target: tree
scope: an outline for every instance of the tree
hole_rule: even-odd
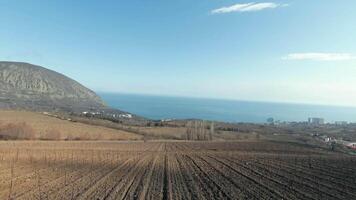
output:
[[[214,122],[211,122],[209,136],[209,140],[213,140],[213,136],[215,131]]]

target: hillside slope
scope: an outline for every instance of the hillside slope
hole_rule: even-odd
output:
[[[100,108],[105,106],[101,98],[92,91],[83,86],[77,82],[61,74],[45,68],[27,63],[13,62],[0,62],[0,107],[8,106],[13,107],[39,109],[52,108],[82,110],[90,108]]]
[[[19,133],[19,128],[24,127],[26,131],[31,132],[26,134],[33,133],[33,139],[47,139],[62,140],[66,139],[93,140],[134,140],[141,139],[143,136],[129,132],[105,127],[86,124],[64,120],[34,112],[22,111],[0,111],[0,141],[3,134],[7,135],[14,136]]]

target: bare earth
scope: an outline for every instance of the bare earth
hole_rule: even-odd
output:
[[[0,199],[155,199],[278,199],[356,199],[356,158],[310,148],[299,145],[274,142],[145,142],[103,142],[93,141],[89,142],[69,141],[54,142],[46,141],[1,141],[0,146]]]

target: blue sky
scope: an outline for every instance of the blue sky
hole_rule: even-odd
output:
[[[69,76],[96,91],[203,97],[250,100],[343,105],[356,105],[356,11],[356,1],[352,0],[304,0],[265,1],[225,0],[183,0],[171,1],[161,0],[149,1],[135,0],[125,1],[63,0],[59,1],[11,0],[0,0],[0,60],[24,61],[50,68]]]

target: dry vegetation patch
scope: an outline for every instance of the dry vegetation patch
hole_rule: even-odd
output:
[[[130,132],[103,127],[74,122],[66,120],[63,120],[38,113],[22,111],[0,111],[0,135],[6,139],[33,139],[56,140],[133,140],[140,139],[142,136]]]

